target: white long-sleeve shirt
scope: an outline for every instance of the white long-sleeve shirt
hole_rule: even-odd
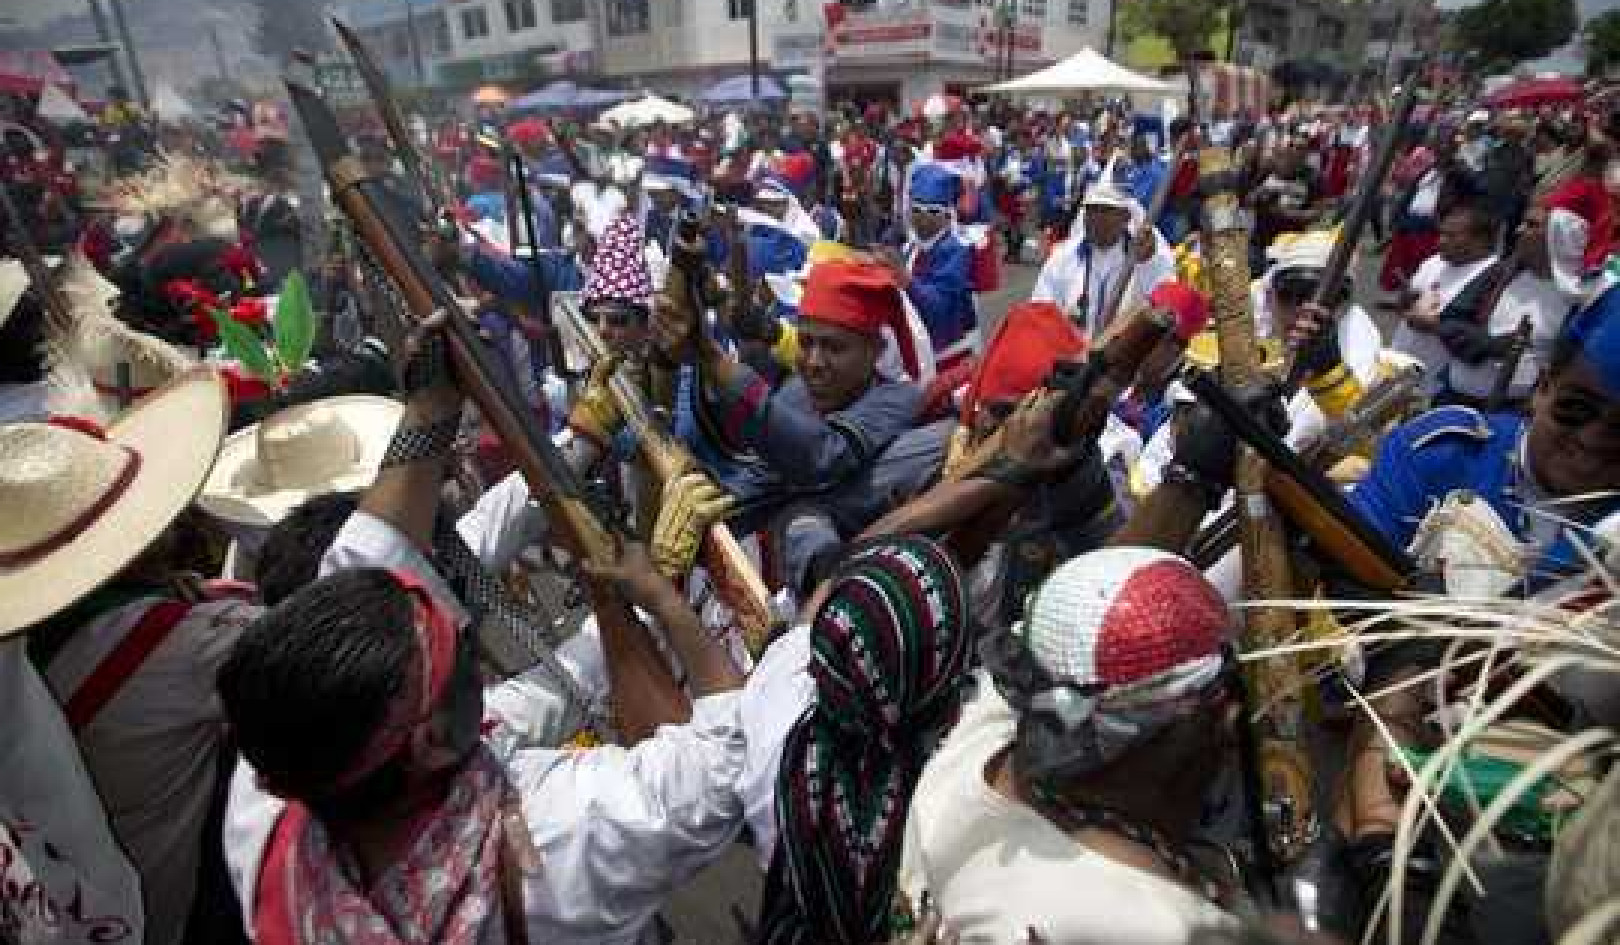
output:
[[[664,727],[632,748],[604,747],[582,750],[520,749],[507,765],[541,867],[523,878],[523,899],[529,941],[563,945],[628,945],[653,941],[651,921],[669,894],[714,860],[734,840],[742,824],[742,806],[735,789],[745,754],[737,692],[697,698],[690,723]],[[258,789],[252,769],[243,762],[233,778],[224,829],[226,862],[250,931],[262,859],[284,805]],[[496,945],[505,941],[503,918],[496,913],[486,921],[480,943]]]
[[[1124,239],[1107,249],[1094,249],[1089,255],[1090,274],[1088,286],[1088,261],[1082,249],[1084,238],[1083,228],[1077,223],[1075,234],[1056,246],[1040,271],[1031,297],[1032,301],[1054,301],[1082,327],[1089,337],[1095,337],[1108,326],[1101,324],[1102,310],[1113,286],[1127,265],[1128,248]],[[1131,276],[1120,312],[1128,312],[1143,305],[1151,291],[1161,283],[1174,280],[1176,275],[1174,258],[1167,242],[1155,230],[1156,248],[1153,256],[1137,267]],[[1084,296],[1085,311],[1078,311]]]

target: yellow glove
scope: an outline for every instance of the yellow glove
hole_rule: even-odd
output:
[[[568,426],[577,433],[604,448],[623,427],[623,418],[607,385],[619,365],[620,358],[608,357],[598,361],[592,368],[584,389],[570,410]]]
[[[711,524],[724,518],[734,508],[735,500],[703,472],[692,471],[666,480],[663,487],[659,512],[651,537],[650,550],[654,565],[661,574],[675,582],[683,579],[691,569],[704,536]]]

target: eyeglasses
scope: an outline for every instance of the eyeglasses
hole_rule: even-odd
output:
[[[941,205],[921,204],[913,204],[912,207],[913,212],[929,216],[942,216],[947,214],[950,208]]]
[[[640,306],[609,303],[605,304],[599,303],[589,307],[586,311],[587,316],[595,319],[601,326],[615,328],[638,327],[644,326],[648,320],[647,308]]]

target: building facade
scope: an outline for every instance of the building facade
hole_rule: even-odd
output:
[[[501,85],[519,93],[557,79],[589,77],[598,71],[597,38],[603,13],[603,0],[450,0],[446,3],[452,49],[443,71],[446,86],[463,90],[486,84]]]
[[[400,87],[441,85],[440,70],[451,58],[453,47],[448,0],[348,0],[338,11],[344,22],[358,33],[393,84]]]

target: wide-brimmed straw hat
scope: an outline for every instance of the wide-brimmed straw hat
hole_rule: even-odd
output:
[[[88,424],[72,427],[51,423],[0,424],[0,638],[11,636],[63,609],[116,574],[147,548],[192,500],[209,472],[226,427],[228,402],[224,383],[212,368],[193,368],[131,407],[103,432]]]
[[[229,522],[266,527],[274,525],[312,496],[363,489],[372,484],[404,410],[398,401],[370,395],[351,395],[330,398],[288,408],[228,437],[197,502],[204,511]]]

